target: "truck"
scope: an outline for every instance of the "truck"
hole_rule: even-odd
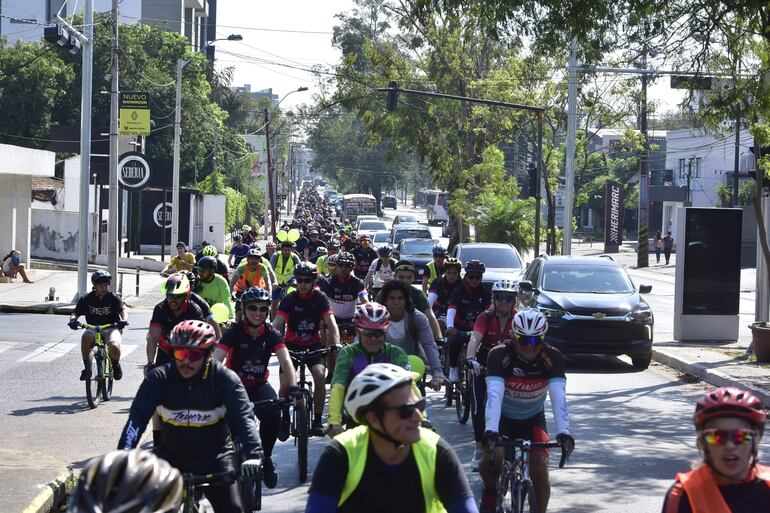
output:
[[[447,195],[446,191],[436,190],[428,190],[426,193],[427,213],[428,225],[445,225],[448,220],[448,216]]]

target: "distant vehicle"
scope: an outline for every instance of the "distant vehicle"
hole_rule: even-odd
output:
[[[429,190],[426,195],[427,207],[427,217],[429,225],[442,225],[448,222],[447,194],[445,191],[435,190]]]
[[[343,203],[342,212],[344,217],[350,220],[353,224],[360,215],[372,215],[376,217],[377,212],[376,201],[373,195],[366,194],[347,194],[343,196]]]
[[[394,196],[390,195],[386,195],[384,196],[383,196],[381,201],[381,205],[383,209],[388,208],[396,209],[397,207],[397,198]]]
[[[451,256],[459,259],[463,264],[470,260],[478,260],[485,264],[486,269],[484,273],[482,283],[490,288],[495,281],[503,279],[517,281],[521,278],[524,268],[520,254],[512,245],[501,243],[461,243],[452,248]]]
[[[407,223],[418,224],[418,219],[413,215],[396,215],[392,223],[392,227],[402,223]]]
[[[376,249],[386,244],[390,244],[391,237],[391,233],[388,229],[384,231],[379,231],[375,232],[371,235],[372,239],[372,246]]]
[[[382,221],[375,215],[359,215],[355,222],[353,223],[354,229],[357,233],[359,230],[359,225],[365,221]],[[383,229],[387,229],[387,226],[386,228]]]
[[[531,262],[524,275],[524,279],[530,281],[536,291],[537,308],[547,317],[549,325],[545,340],[566,354],[584,353],[591,354],[617,355],[626,354],[631,358],[633,366],[641,371],[650,365],[653,338],[654,318],[650,307],[641,295],[651,293],[652,285],[639,285],[638,290],[623,267],[608,255],[587,257],[559,256],[541,256]]]
[[[361,220],[359,217],[359,221],[356,230],[358,236],[364,235],[368,235],[372,237],[374,233],[381,231],[387,230],[387,226],[384,221],[367,219]]]
[[[415,266],[415,283],[422,283],[427,272],[427,264],[433,260],[432,253],[433,247],[440,242],[436,239],[414,238],[405,238],[400,240],[394,252],[394,257],[398,260],[403,259],[411,261]]]
[[[431,239],[433,238],[431,233],[428,227],[423,225],[402,223],[393,227],[391,231],[391,243],[395,248],[402,239],[410,238]]]

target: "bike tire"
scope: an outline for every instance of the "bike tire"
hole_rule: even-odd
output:
[[[257,476],[241,477],[240,484],[242,500],[242,505],[244,513],[251,513],[260,509],[261,509],[261,474]]]
[[[515,513],[538,513],[538,508],[537,499],[532,481],[523,481],[516,482],[512,481],[511,484],[514,509]]]
[[[90,366],[92,374],[92,377],[85,380],[86,394],[87,401],[91,409],[95,409],[101,401],[101,383],[98,377],[94,377],[93,375],[99,367],[100,362],[94,350],[92,351],[90,357]]]
[[[101,375],[101,393],[102,401],[106,402],[111,399],[113,388],[113,375],[111,359],[105,353],[102,358],[103,361]]]
[[[496,508],[496,513],[511,513],[515,510],[516,498],[515,500],[514,488],[516,484],[511,474],[510,464],[506,462],[503,466],[497,485]],[[511,493],[509,495],[509,489]]]
[[[468,369],[464,368],[460,376],[462,385],[459,390],[457,397],[456,409],[458,420],[461,424],[466,424],[470,415],[470,404],[472,385],[472,376]]]
[[[308,402],[313,400],[306,397],[304,403],[300,404],[295,410],[297,429],[297,436],[296,440],[297,444],[298,462],[298,478],[300,483],[304,483],[307,478],[308,454],[308,446],[310,430],[309,409]]]

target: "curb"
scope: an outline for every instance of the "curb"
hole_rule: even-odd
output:
[[[67,494],[71,484],[74,483],[74,475],[72,467],[66,467],[56,478],[46,484],[39,493],[24,509],[21,513],[49,513],[63,501]]]
[[[696,377],[710,384],[718,387],[727,386],[737,387],[748,390],[756,396],[765,404],[770,404],[770,392],[762,388],[748,384],[717,370],[711,369],[702,364],[689,361],[679,356],[673,354],[653,347],[652,352],[652,359],[659,363],[679,371]]]
[[[28,304],[24,305],[12,304],[0,304],[0,312],[7,313],[30,313],[47,314],[70,315],[74,310],[76,305],[69,303],[45,303],[43,304]]]

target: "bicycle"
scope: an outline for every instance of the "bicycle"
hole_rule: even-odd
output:
[[[466,358],[459,370],[460,377],[459,381],[454,386],[454,397],[458,421],[462,424],[466,424],[470,415],[470,410],[471,396],[473,388],[473,375],[471,366]]]
[[[79,328],[92,330],[94,333],[94,344],[90,352],[89,361],[89,366],[91,370],[91,375],[85,381],[87,402],[92,409],[96,408],[101,401],[109,401],[111,397],[113,386],[113,376],[112,361],[108,353],[107,347],[102,338],[102,331],[109,329],[122,329],[129,324],[123,320],[119,322],[101,325],[92,325],[85,323],[78,323]]]
[[[449,336],[444,337],[443,349],[440,354],[440,358],[445,376],[449,376],[450,374],[451,362],[450,361]],[[445,381],[445,406],[450,407],[457,395],[455,390],[458,386],[447,379]],[[471,332],[467,332],[457,331],[457,335],[453,335],[455,339],[462,337],[464,338],[462,345],[460,354],[465,354],[465,347],[471,335]]]
[[[511,439],[503,436],[491,447],[493,464],[494,462],[494,447],[505,447],[505,461],[497,485],[497,497],[496,512],[501,513],[538,513],[538,505],[533,483],[529,474],[529,453],[531,449],[540,448],[561,448],[561,457],[558,468],[563,468],[569,455],[559,442],[534,442],[522,439]],[[510,505],[506,504],[506,497],[510,489]]]
[[[204,511],[200,504],[203,495],[202,488],[209,486],[230,485],[236,478],[236,471],[231,470],[221,472],[203,475],[198,475],[187,473],[182,475],[183,481],[183,499],[180,513],[200,513]],[[244,511],[248,511],[244,507]]]

